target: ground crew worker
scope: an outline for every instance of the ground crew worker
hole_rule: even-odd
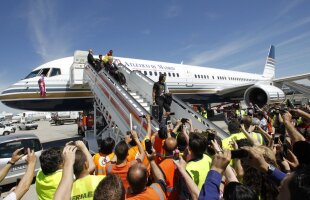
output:
[[[192,133],[190,134],[189,143],[189,154],[191,158],[187,164],[186,166],[186,170],[194,181],[200,190],[201,189],[205,181],[207,175],[210,169],[212,159],[207,155],[203,153],[205,152],[207,147],[207,143],[206,138],[201,135],[197,133]]]
[[[99,183],[105,176],[100,175],[100,176],[93,175],[89,175],[93,173],[94,169],[94,164],[91,156],[87,148],[83,142],[82,141],[78,141],[74,143],[76,145],[78,149],[76,152],[75,158],[75,162],[73,168],[74,174],[76,178],[72,186],[71,197],[72,200],[80,200],[78,199],[92,200],[94,195],[94,192],[96,188]]]
[[[95,175],[106,175],[106,164],[112,161],[112,160],[114,156],[113,150],[115,146],[115,141],[111,138],[109,137],[103,140],[102,140],[99,152],[94,155],[93,158],[95,165]]]
[[[127,179],[130,185],[130,186],[127,193],[126,199],[129,200],[146,200],[144,199],[153,200],[166,200],[166,194],[165,196],[166,187],[165,178],[162,172],[155,162],[154,160],[155,152],[154,150],[152,155],[148,155],[148,158],[150,163],[153,176],[155,180],[155,183],[153,183],[149,186],[147,186],[148,178],[148,174],[147,170],[144,165],[140,164],[136,164],[130,167],[129,171],[128,172]]]
[[[177,150],[177,142],[175,138],[171,137],[165,140],[164,145],[165,152],[165,156],[164,161],[163,159],[159,165],[159,166],[162,170],[166,178],[166,195],[168,200],[177,200],[178,198],[180,185],[179,187],[179,179],[180,175],[178,171],[175,166],[174,161],[173,161],[175,157],[173,156],[177,156],[178,159],[180,155],[174,155],[174,154]]]
[[[131,131],[131,135],[133,139],[137,144],[139,151],[140,155],[137,157],[135,161],[128,162],[127,160],[128,150],[128,146],[126,142],[122,141],[117,144],[115,148],[115,154],[117,158],[116,164],[112,163],[108,163],[106,166],[106,173],[108,174],[113,173],[118,175],[121,179],[126,190],[127,190],[129,185],[127,179],[126,180],[128,169],[129,171],[130,166],[131,166],[136,163],[141,163],[144,158],[145,155],[144,150],[141,143],[140,142],[138,137],[136,131]]]

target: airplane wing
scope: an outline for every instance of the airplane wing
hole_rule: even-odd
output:
[[[280,83],[290,81],[295,81],[299,80],[306,79],[310,80],[310,73],[305,73],[307,74],[304,74],[293,76],[286,77],[273,79],[273,82],[278,83]]]
[[[293,76],[286,77],[275,79],[273,81],[275,85],[281,88],[284,84],[292,89],[302,93],[307,96],[310,96],[310,86],[305,84],[298,83],[295,81],[299,81],[304,80],[303,82],[305,83],[308,82],[309,84],[310,77],[310,73],[305,73],[307,74],[304,74]]]
[[[254,83],[249,83],[251,84],[246,84],[238,86],[231,87],[220,90],[217,91],[217,94],[220,95],[228,95],[228,94],[230,95],[234,93],[238,93],[243,92],[248,88],[254,85]]]

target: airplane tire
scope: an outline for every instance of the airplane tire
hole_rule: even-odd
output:
[[[11,133],[7,131],[6,131],[2,134],[5,135],[9,135]]]

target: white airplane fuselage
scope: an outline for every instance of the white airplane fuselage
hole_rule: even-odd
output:
[[[255,85],[270,87],[272,91],[279,89],[271,85],[272,78],[257,74],[227,70],[181,64],[177,64],[136,59],[114,57],[114,61],[120,62],[131,70],[138,70],[154,81],[158,81],[159,73],[166,73],[166,82],[170,92],[177,95],[186,102],[195,103],[204,102],[204,104],[219,101],[227,101],[238,98],[242,99],[246,88]],[[70,88],[70,68],[73,62],[73,57],[67,57],[46,63],[36,68],[24,79],[17,82],[2,92],[0,99],[7,106],[18,109],[41,111],[68,111],[92,109],[93,103],[93,96],[88,86],[85,86]],[[43,73],[45,75],[46,97],[40,96],[40,91],[38,85],[38,80]],[[230,88],[237,88],[243,86],[247,87],[241,91],[220,94],[220,92]]]

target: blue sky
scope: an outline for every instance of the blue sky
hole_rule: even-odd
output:
[[[92,0],[84,1],[78,0],[22,0],[18,1],[2,1],[0,9],[0,21],[1,25],[0,38],[1,71],[0,78],[0,89],[2,90],[11,84],[24,77],[35,67],[46,62],[54,59],[73,55],[74,50],[85,50],[92,48],[96,54],[105,54],[109,49],[113,49],[116,56],[129,57],[179,63],[182,61],[186,64],[190,64],[257,73],[262,73],[269,46],[273,43],[276,47],[276,77],[280,77],[309,72],[310,66],[310,0],[256,0],[240,0],[228,1],[198,0],[194,1],[176,0],[159,0],[155,1],[147,0],[118,1]],[[9,110],[1,104],[0,110]]]

